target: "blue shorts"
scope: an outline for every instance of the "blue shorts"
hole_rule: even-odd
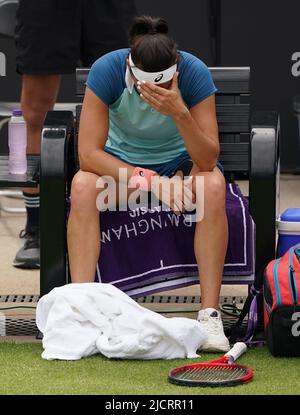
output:
[[[146,168],[157,172],[161,176],[166,176],[171,177],[179,170],[184,167],[183,172],[185,176],[189,175],[192,167],[192,163],[185,163],[192,159],[186,150],[181,155],[172,160],[165,163],[160,164],[146,165],[139,164],[139,168],[140,167]],[[128,164],[135,165],[128,162],[107,149],[105,147],[104,151],[118,158]],[[223,167],[218,161],[217,166],[223,174]]]

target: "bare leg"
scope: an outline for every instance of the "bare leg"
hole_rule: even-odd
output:
[[[71,192],[71,209],[68,224],[67,236],[68,240],[68,247],[70,271],[73,283],[86,282],[94,282],[96,266],[100,253],[100,241],[99,218],[99,212],[96,206],[96,200],[97,194],[96,183],[98,176],[92,173],[79,171],[73,178]]]
[[[212,351],[227,351],[231,348],[229,342],[225,335],[220,312],[212,311],[207,309],[219,310],[219,301],[225,257],[227,248],[228,238],[228,226],[226,212],[226,191],[225,180],[223,175],[218,168],[211,172],[200,172],[198,167],[195,163],[190,174],[195,177],[199,176],[203,176],[204,180],[204,215],[201,221],[196,222],[194,240],[194,250],[198,266],[198,271],[200,280],[201,298],[201,302],[202,310],[199,311],[197,319],[203,326],[206,331],[208,336],[205,342],[201,347],[201,350]],[[195,184],[193,180],[193,188],[194,194],[196,189]]]
[[[68,223],[68,229],[67,233],[70,270],[73,283],[77,283],[94,282],[96,267],[100,253],[100,233],[99,212],[96,205],[96,200],[98,195],[102,190],[96,188],[96,183],[99,176],[93,173],[80,171],[73,177],[71,192],[71,210]],[[135,189],[128,189],[129,196]]]
[[[61,75],[22,75],[22,82],[21,106],[25,120],[27,124],[27,154],[40,154],[40,141],[41,131],[47,111],[52,110],[56,100],[60,85]],[[23,190],[27,193],[38,193],[38,188],[24,188]]]
[[[201,290],[202,309],[210,308],[219,309],[219,299],[221,287],[224,264],[228,241],[228,226],[226,212],[225,194],[226,190],[225,184],[225,180],[221,172],[217,168],[212,172],[199,172],[195,174],[192,171],[191,174],[204,176],[204,217],[202,221],[196,223],[194,243],[195,254],[199,270]]]

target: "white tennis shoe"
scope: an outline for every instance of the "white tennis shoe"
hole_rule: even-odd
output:
[[[221,316],[220,312],[212,308],[208,308],[199,311],[197,320],[202,324],[208,335],[207,341],[203,345],[200,350],[203,351],[209,351],[214,352],[219,351],[226,352],[230,350],[230,345],[228,340],[224,332]]]

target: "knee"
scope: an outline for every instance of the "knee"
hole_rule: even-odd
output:
[[[79,171],[74,177],[72,181],[71,192],[71,205],[72,209],[81,210],[79,211],[86,210],[91,207],[94,207],[96,210],[96,197],[97,193],[96,184],[97,180],[99,177],[92,173]]]
[[[47,110],[43,111],[43,109],[39,108],[40,109],[34,108],[25,108],[27,109],[23,109],[23,115],[25,120],[28,127],[32,129],[33,128],[41,130],[46,116]]]
[[[221,209],[224,209],[225,205],[226,197],[226,184],[224,176],[218,172],[210,172],[212,173],[205,174],[203,183],[204,189],[204,205],[208,208],[210,212]]]
[[[52,107],[52,103],[50,102],[44,101],[40,101],[28,103],[22,107],[23,115],[25,120],[27,124],[30,128],[42,129],[43,124],[47,113]]]

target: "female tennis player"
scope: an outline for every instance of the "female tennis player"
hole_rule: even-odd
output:
[[[72,283],[93,282],[100,251],[99,212],[96,206],[96,198],[102,190],[95,186],[100,176],[111,176],[119,184],[119,168],[127,169],[129,180],[142,176],[146,183],[146,190],[150,190],[151,177],[159,175],[166,184],[174,174],[184,183],[182,169],[191,160],[188,174],[193,178],[193,194],[196,176],[204,176],[204,219],[196,223],[194,246],[201,284],[202,307],[197,319],[204,324],[210,336],[202,349],[210,351],[229,351],[229,342],[225,335],[219,310],[219,298],[228,237],[227,219],[225,208],[225,180],[218,164],[219,144],[215,102],[216,89],[207,66],[199,59],[191,54],[178,50],[174,41],[168,34],[168,23],[161,18],[141,16],[135,18],[130,30],[130,48],[113,51],[99,58],[93,65],[89,74],[81,116],[79,138],[80,169],[74,177],[71,192],[71,210],[68,225],[68,246]],[[163,192],[160,187],[157,192],[157,198],[166,203],[179,215],[186,207],[179,204],[174,193]],[[128,197],[136,189],[128,188]]]

